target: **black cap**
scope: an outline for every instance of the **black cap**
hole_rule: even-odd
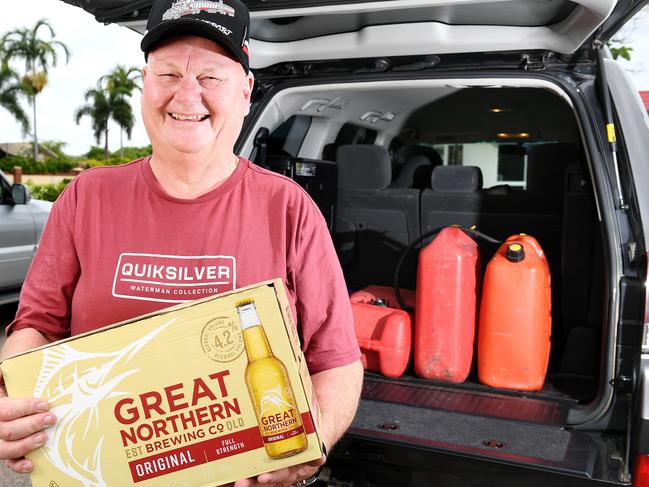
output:
[[[173,36],[180,35],[190,35],[202,37],[217,43],[233,55],[235,59],[241,63],[247,74],[249,70],[249,62],[248,41],[250,18],[246,5],[241,0],[155,0],[150,13],[147,24],[147,29],[141,43],[141,48],[145,55],[145,60],[150,51],[160,42]]]
[[[508,245],[505,255],[506,259],[514,263],[520,262],[525,259],[525,254],[524,247],[519,243],[512,243]]]

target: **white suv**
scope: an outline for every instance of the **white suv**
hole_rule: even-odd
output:
[[[553,316],[552,349],[546,384],[540,392],[518,392],[481,386],[474,373],[459,386],[417,378],[410,368],[397,380],[367,372],[362,403],[351,430],[330,455],[331,485],[414,486],[630,484],[649,482],[647,295],[646,287],[649,222],[649,122],[637,92],[622,69],[610,57],[604,44],[647,0],[387,0],[381,1],[249,0],[252,20],[250,50],[256,85],[252,107],[237,148],[243,156],[295,178],[312,195],[328,221],[350,289],[393,284],[396,264],[407,246],[433,228],[453,224],[472,226],[498,239],[523,232],[536,236],[547,254],[552,277]],[[81,6],[104,22],[116,22],[143,33],[150,1],[101,0],[64,0]],[[406,288],[415,286],[417,247],[404,261],[398,283]],[[482,245],[482,261],[486,263],[496,249]],[[449,166],[471,167],[465,171],[446,171]]]

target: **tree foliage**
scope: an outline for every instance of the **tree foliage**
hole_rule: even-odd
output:
[[[98,85],[104,88],[111,96],[120,98],[125,101],[132,96],[134,90],[142,91],[140,83],[142,76],[140,69],[136,67],[127,67],[123,65],[117,65],[109,74],[100,77]],[[132,113],[128,115],[125,110],[118,117],[114,119],[120,128],[120,151],[121,157],[124,157],[124,150],[121,136],[122,132],[126,132],[129,140],[134,123],[134,117]]]
[[[136,67],[127,67],[123,65],[117,65],[109,74],[105,75],[100,78],[100,86],[104,86],[108,91],[121,94],[123,97],[128,97],[132,96],[134,90],[142,91],[140,83],[142,76],[140,69]]]
[[[0,66],[0,106],[10,113],[20,124],[22,129],[25,134],[29,131],[29,117],[23,109],[19,102],[20,96],[24,95],[25,91],[18,75],[7,65],[4,64]]]
[[[48,201],[55,201],[60,194],[71,181],[68,177],[57,183],[39,184],[35,184],[28,181],[26,185],[30,188],[33,198]]]
[[[89,89],[85,94],[86,104],[78,108],[75,113],[75,120],[78,125],[84,116],[88,116],[91,120],[93,130],[97,143],[100,143],[101,137],[104,134],[104,159],[108,158],[109,154],[108,149],[108,135],[109,129],[108,124],[110,119],[114,120],[119,126],[124,128],[129,137],[135,122],[133,112],[130,103],[122,96],[117,92],[111,92],[106,89],[100,87]]]
[[[51,152],[56,154],[57,158],[62,159],[70,159],[70,157],[64,153],[63,148],[68,145],[67,142],[62,141],[58,140],[50,140],[48,141],[44,141],[40,144]]]
[[[65,44],[55,39],[55,32],[46,19],[39,19],[32,28],[25,27],[13,30],[5,34],[0,41],[3,47],[3,65],[8,65],[10,60],[24,61],[24,72],[22,78],[23,89],[28,93],[33,110],[33,122],[34,158],[38,157],[38,146],[36,110],[36,98],[43,90],[47,83],[48,68],[57,66],[59,59],[59,51],[63,52],[66,64],[69,59],[69,50]],[[40,32],[47,31],[46,37],[41,37]]]
[[[36,161],[30,157],[18,156],[8,156],[0,159],[0,170],[10,174],[15,166],[19,166],[23,169],[23,174],[48,174],[69,173],[78,164],[67,156],[60,158],[43,161]]]
[[[609,49],[614,60],[616,60],[621,57],[629,61],[631,60],[631,51],[633,51],[633,48],[628,46],[621,46],[617,47],[615,46],[609,45]]]

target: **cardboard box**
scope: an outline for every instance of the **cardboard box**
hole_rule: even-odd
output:
[[[321,441],[315,426],[317,416],[310,379],[282,281],[278,279],[157,312],[61,341],[4,361],[0,365],[10,397],[46,397],[58,423],[47,431],[48,443],[28,456],[35,464],[32,476],[33,487],[156,486],[210,487],[320,458],[322,454]],[[263,341],[264,331],[273,359]]]

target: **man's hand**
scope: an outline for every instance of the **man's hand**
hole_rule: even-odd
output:
[[[234,487],[255,487],[262,486],[267,487],[271,486],[276,487],[287,487],[297,481],[309,478],[314,475],[318,468],[326,462],[324,457],[317,460],[262,474],[255,478],[246,479],[240,480],[234,483]]]
[[[47,440],[47,435],[42,430],[51,426],[56,422],[55,416],[48,412],[48,403],[39,399],[11,399],[7,397],[4,388],[0,387],[0,459],[5,460],[8,467],[17,473],[30,473],[33,467],[31,461],[24,458],[24,455],[44,445]]]
[[[0,371],[0,460],[5,460],[8,467],[17,473],[30,473],[33,468],[32,462],[24,457],[24,455],[44,445],[47,440],[47,435],[42,431],[46,428],[52,426],[56,421],[55,415],[48,412],[49,408],[48,404],[40,399],[8,399],[4,383],[4,379]],[[0,359],[4,360],[20,353],[51,342],[51,340],[45,337],[37,331],[32,329],[23,329],[15,332],[8,337],[0,354]]]

